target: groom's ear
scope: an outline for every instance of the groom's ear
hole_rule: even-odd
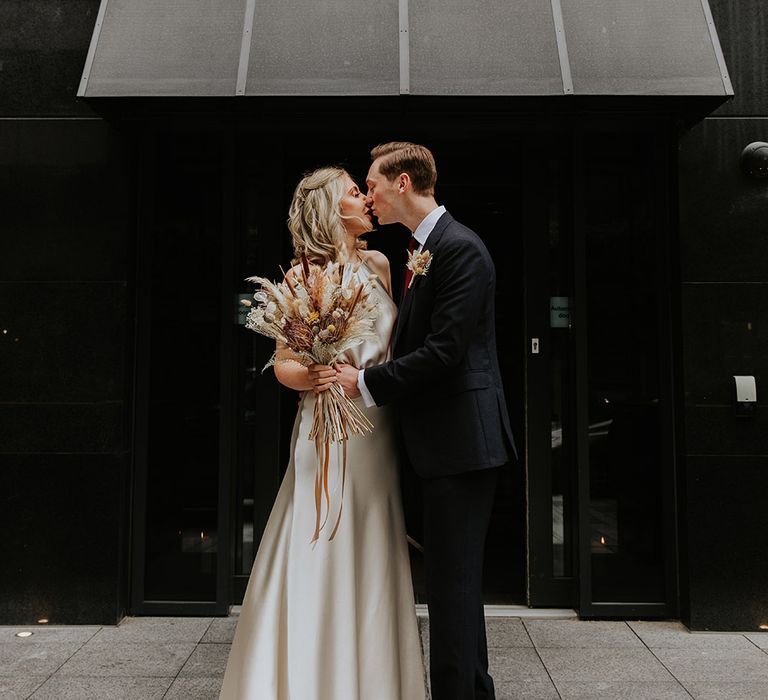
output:
[[[408,173],[401,173],[398,177],[398,192],[402,193],[406,192],[412,185],[410,177]]]

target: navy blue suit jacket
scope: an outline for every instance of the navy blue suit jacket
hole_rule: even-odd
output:
[[[414,276],[412,285],[402,301],[393,341],[393,361],[364,370],[365,383],[377,405],[395,404],[399,416],[406,452],[416,472],[426,479],[499,466],[517,455],[506,406],[496,351],[494,295],[495,291],[495,267],[481,238],[446,212],[437,222],[422,249],[433,254],[428,274]]]

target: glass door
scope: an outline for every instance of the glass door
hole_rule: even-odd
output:
[[[454,131],[440,136],[431,124],[427,132],[414,131],[404,137],[431,144],[439,161],[438,198],[458,220],[466,222],[483,237],[497,264],[497,330],[499,357],[513,428],[520,447],[524,450],[522,246],[522,198],[520,185],[525,173],[508,165],[519,161],[520,141],[507,137],[506,146],[480,132],[456,138]],[[234,489],[234,555],[232,603],[241,602],[255,552],[289,458],[288,447],[297,404],[295,392],[280,388],[271,372],[260,373],[272,350],[267,341],[239,326],[235,360],[238,376],[235,381],[238,452]],[[233,278],[239,294],[248,294],[249,286],[240,280],[254,274],[274,276],[280,264],[286,266],[292,255],[285,220],[292,191],[303,172],[324,164],[341,162],[361,184],[369,166],[368,152],[372,144],[386,138],[383,131],[351,137],[346,133],[336,134],[327,125],[319,124],[317,132],[305,131],[260,140],[256,134],[243,139],[254,147],[244,151],[240,180],[243,184],[241,241]],[[486,550],[485,597],[489,604],[525,603],[525,484],[521,463],[505,469],[498,488]],[[402,289],[408,234],[403,226],[386,226],[368,235],[369,248],[383,251],[392,262],[393,289]],[[417,543],[422,541],[420,485],[409,467],[403,468],[401,478],[408,532]],[[424,602],[423,558],[417,546],[410,548],[417,601]]]
[[[234,373],[234,418],[236,449],[233,516],[234,528],[231,603],[238,604],[242,601],[255,556],[287,464],[287,444],[297,404],[296,394],[280,387],[271,370],[262,371],[274,350],[274,342],[245,328],[246,309],[239,303],[241,298],[251,298],[255,287],[244,279],[255,274],[275,279],[281,264],[285,267],[291,256],[285,220],[291,193],[282,175],[285,166],[280,139],[265,140],[258,134],[247,132],[246,140],[253,148],[239,150],[237,186],[240,198],[238,204],[241,213],[232,282],[233,286],[231,322],[234,328],[235,340],[231,362]]]
[[[575,333],[573,310],[575,298],[571,184],[572,180],[572,154],[568,148],[540,148],[529,153],[530,174],[524,199],[527,204],[524,219],[525,243],[526,330],[526,470],[528,481],[529,525],[528,531],[529,571],[528,603],[535,607],[573,607],[576,603],[577,548],[575,539],[577,508],[576,428]],[[564,134],[549,143],[569,144],[569,135]]]
[[[591,128],[580,133],[577,143],[581,168],[575,182],[575,233],[579,255],[577,290],[580,300],[575,321],[581,326],[578,348],[580,383],[579,426],[582,438],[579,446],[580,534],[580,609],[582,616],[673,616],[677,613],[672,352],[669,328],[672,303],[669,264],[671,249],[669,210],[669,155],[674,142],[662,128],[639,131]]]
[[[520,455],[525,454],[524,359],[524,273],[523,242],[524,216],[531,203],[526,202],[523,184],[528,175],[524,140],[510,133],[492,135],[489,142],[487,133],[471,133],[466,127],[464,138],[429,139],[438,160],[438,198],[458,221],[466,224],[481,236],[494,262],[496,273],[496,296],[495,300],[497,352],[511,426]],[[501,468],[486,541],[483,587],[485,604],[490,605],[519,605],[526,603],[526,501],[524,463],[513,461]]]
[[[577,607],[582,616],[670,616],[676,612],[676,554],[674,500],[673,382],[669,330],[670,299],[667,138],[663,129],[576,127],[570,135],[552,140],[571,147],[540,148],[529,160],[531,177],[525,197],[526,337],[526,467],[529,503],[529,603],[534,606]]]
[[[544,607],[577,607],[583,616],[675,614],[676,572],[671,351],[669,336],[669,241],[666,141],[663,130],[582,128],[567,122],[558,132],[551,124],[529,125],[518,134],[501,125],[497,134],[465,127],[460,138],[453,131],[415,130],[404,137],[429,143],[439,158],[438,197],[457,218],[480,232],[496,262],[498,347],[508,406],[523,461],[506,470],[498,490],[486,551],[486,602]],[[232,603],[242,598],[260,537],[288,460],[288,445],[296,407],[295,396],[260,371],[271,351],[270,343],[237,325],[238,295],[250,292],[241,280],[250,274],[272,274],[292,257],[284,220],[293,187],[303,171],[328,162],[344,162],[357,179],[365,178],[367,146],[384,136],[335,134],[319,124],[316,132],[260,138],[249,133],[236,180],[241,236],[229,275],[228,321],[235,330],[230,367],[234,389],[231,443],[236,446],[233,492]],[[391,257],[395,289],[408,234],[392,226],[370,235],[370,245]],[[417,484],[403,478],[410,533],[419,541],[420,503]],[[416,596],[423,595],[420,554],[412,549]]]
[[[137,272],[136,337],[131,614],[223,614],[227,612],[228,516],[228,483],[230,455],[230,383],[225,358],[229,356],[230,332],[224,301],[229,289],[231,210],[230,200],[231,153],[220,133],[149,128],[142,134],[140,158],[141,191]]]

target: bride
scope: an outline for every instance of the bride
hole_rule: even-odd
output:
[[[316,452],[314,443],[308,439],[316,396],[336,380],[335,373],[305,367],[293,360],[287,347],[278,347],[274,374],[282,384],[302,393],[292,436],[290,462],[262,538],[248,584],[226,669],[219,700],[425,700],[425,686],[397,470],[394,418],[387,408],[366,408],[359,398],[355,401],[375,426],[372,435],[348,439],[343,511],[336,536],[330,541],[326,527],[314,545]],[[396,307],[391,298],[389,264],[384,254],[366,250],[359,236],[373,228],[363,194],[343,168],[325,167],[302,178],[294,192],[288,223],[297,260],[303,252],[311,263],[323,265],[329,261],[344,260],[347,274],[357,275],[359,283],[375,275],[379,282],[371,292],[377,302],[376,337],[348,351],[343,360],[358,367],[375,366],[390,359],[389,341],[396,320]],[[330,485],[338,499],[341,491],[341,450],[332,449]]]

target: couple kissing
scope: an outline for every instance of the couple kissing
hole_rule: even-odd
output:
[[[394,141],[373,148],[364,193],[343,168],[325,167],[306,175],[296,187],[287,219],[296,259],[286,278],[300,273],[301,260],[320,267],[341,261],[344,275],[369,286],[377,308],[370,335],[332,366],[302,363],[284,343],[277,342],[275,374],[280,383],[302,393],[292,436],[290,459],[253,566],[225,672],[221,700],[424,700],[426,692],[399,483],[399,469],[413,469],[422,485],[423,539],[429,626],[429,672],[432,700],[487,700],[496,697],[488,664],[482,596],[483,551],[499,469],[516,456],[496,353],[493,262],[479,235],[453,218],[435,199],[437,171],[433,154],[423,145]],[[325,498],[344,499],[334,536],[309,540],[316,525],[317,457],[314,443],[308,440],[316,403],[336,383],[374,426],[369,435],[354,436],[329,450]],[[367,250],[361,236],[373,229],[373,216],[382,224],[401,223],[412,232],[404,285],[392,290],[389,261],[382,253]]]

